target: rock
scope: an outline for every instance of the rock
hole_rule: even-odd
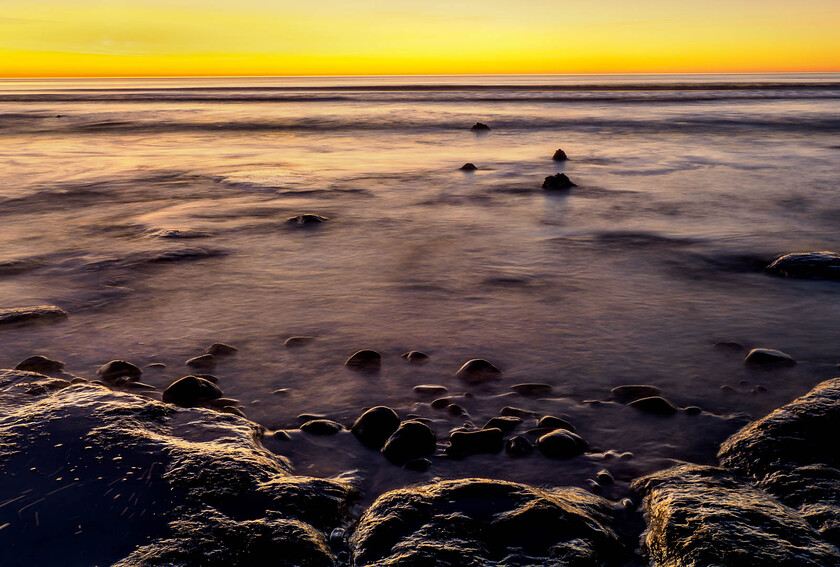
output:
[[[622,385],[611,389],[613,399],[621,403],[626,404],[632,401],[640,399],[659,395],[661,391],[658,387],[650,385]]]
[[[238,352],[238,348],[222,343],[215,343],[206,349],[206,354],[216,357],[233,355]]]
[[[420,351],[413,350],[408,352],[401,355],[401,357],[405,359],[414,364],[427,364],[430,360],[430,356],[427,354]]]
[[[172,403],[184,407],[192,407],[209,400],[220,398],[223,394],[220,388],[208,380],[193,375],[189,375],[175,381],[164,390],[162,397],[163,402]]]
[[[523,396],[532,397],[540,397],[550,395],[552,391],[552,386],[541,383],[523,383],[511,386],[511,390]]]
[[[472,384],[479,384],[501,376],[502,372],[491,363],[483,359],[472,359],[463,364],[456,374],[456,377],[460,378],[466,382]]]
[[[514,416],[503,416],[491,418],[486,424],[483,429],[499,428],[503,433],[508,433],[514,430],[518,425],[522,423],[522,419]]]
[[[470,130],[477,131],[488,131],[492,129],[486,124],[479,122],[478,122],[472,126]]]
[[[507,406],[500,410],[500,416],[519,417],[531,417],[535,415],[535,413],[531,411],[519,408]]]
[[[825,541],[792,509],[782,505],[764,492],[738,480],[729,472],[718,468],[695,465],[686,465],[665,470],[636,481],[633,486],[644,498],[643,505],[649,524],[643,538],[643,546],[652,567],[695,566],[712,566],[837,567],[840,563],[840,553]]]
[[[583,454],[588,448],[588,444],[578,435],[567,430],[558,429],[540,437],[537,442],[537,446],[544,455],[551,458],[571,458]]]
[[[321,414],[309,413],[302,413],[297,416],[298,422],[303,423],[313,420],[326,419],[326,415]]]
[[[561,429],[567,430],[573,432],[577,431],[572,424],[565,420],[554,416],[544,416],[538,421],[537,426],[538,428]]]
[[[147,391],[156,390],[158,389],[154,386],[140,382],[134,382],[128,381],[121,385],[126,389],[133,390],[145,390]]]
[[[219,410],[223,413],[225,413],[240,416],[238,417],[247,418],[243,411],[239,408],[234,406],[224,406]]]
[[[701,414],[703,409],[697,406],[688,406],[684,408],[684,410],[687,415],[692,415],[692,416]]]
[[[300,426],[300,430],[315,435],[333,435],[339,432],[343,429],[343,426],[338,422],[326,419],[316,419],[305,422]]]
[[[746,363],[757,365],[776,366],[791,366],[796,364],[795,359],[786,353],[773,349],[757,348],[750,351],[745,358]]]
[[[51,373],[58,372],[64,369],[65,365],[63,362],[49,359],[42,355],[34,355],[24,360],[15,367],[15,370],[28,371],[44,373]]]
[[[614,479],[611,473],[608,470],[604,469],[597,473],[596,477],[598,482],[602,485],[614,484]]]
[[[466,410],[462,406],[453,403],[446,407],[447,413],[455,417],[462,416],[467,414]]]
[[[45,305],[5,309],[0,309],[0,325],[14,324],[19,323],[54,322],[63,320],[68,318],[67,312],[55,306]]]
[[[121,377],[126,377],[130,380],[138,380],[142,374],[142,370],[132,363],[122,360],[113,360],[100,367],[97,371],[97,376],[101,379],[107,382],[112,382]]]
[[[362,444],[373,449],[381,449],[394,432],[400,427],[400,419],[397,413],[391,408],[384,406],[377,406],[366,411],[356,420],[351,429],[351,431]]]
[[[214,384],[218,383],[219,380],[217,376],[210,374],[199,373],[195,373],[194,376],[207,380],[214,383]]]
[[[167,365],[163,363],[158,362],[154,362],[147,365],[147,368],[162,369],[167,367]]]
[[[546,177],[542,186],[543,189],[552,191],[561,190],[567,190],[577,186],[563,173],[558,173],[555,175]]]
[[[611,509],[608,502],[577,488],[543,490],[522,484],[482,479],[447,480],[393,491],[380,496],[362,516],[349,541],[354,566],[424,567],[439,566],[476,567],[530,566],[575,567],[614,565],[622,547],[611,526]]]
[[[213,370],[216,366],[216,359],[213,355],[209,354],[205,354],[190,359],[186,361],[186,365],[191,368]]]
[[[379,370],[381,363],[381,355],[373,350],[365,349],[363,350],[359,350],[346,360],[345,365],[353,369],[368,370]]]
[[[552,158],[555,161],[566,161],[568,158],[566,153],[561,149],[557,149]]]
[[[445,397],[443,398],[439,398],[432,401],[430,405],[434,409],[444,409],[453,403],[452,402],[451,398]]]
[[[302,214],[290,217],[285,220],[286,224],[298,226],[309,226],[321,224],[331,219],[327,217],[315,214]]]
[[[509,456],[518,457],[527,456],[533,454],[534,448],[531,442],[525,436],[514,436],[508,440],[505,446],[505,451]]]
[[[658,396],[651,396],[653,397],[642,398],[629,403],[628,405],[633,408],[648,414],[667,416],[675,414],[679,408],[666,399]]]
[[[468,455],[484,453],[498,453],[503,449],[504,445],[503,432],[497,428],[492,428],[475,431],[457,431],[450,434],[450,442],[452,450],[456,453],[464,455]]]
[[[405,463],[404,468],[408,470],[419,472],[424,472],[428,471],[431,467],[431,461],[426,458],[419,458],[417,459],[413,459]]]
[[[812,279],[840,280],[840,254],[834,252],[820,251],[818,252],[794,253],[783,255],[767,266],[766,271],[772,274],[789,278]]]
[[[428,425],[415,421],[405,421],[399,427],[388,439],[382,450],[383,455],[390,461],[401,466],[410,460],[427,456],[435,452],[436,446],[436,436]]]
[[[287,338],[284,342],[285,347],[296,347],[303,346],[309,344],[315,340],[315,337],[311,336],[294,336]]]
[[[474,171],[478,169],[473,163],[468,162],[461,166],[459,169],[463,171]]]
[[[415,393],[425,395],[440,395],[445,394],[449,391],[445,386],[433,384],[422,384],[414,387],[413,390]]]

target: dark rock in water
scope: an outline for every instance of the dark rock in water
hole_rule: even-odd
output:
[[[382,449],[383,455],[390,461],[401,466],[410,460],[427,456],[435,452],[436,446],[436,436],[428,425],[415,421],[405,421],[399,427],[390,437]]]
[[[298,422],[303,423],[313,420],[326,419],[326,415],[321,414],[309,413],[302,413],[297,416]]]
[[[451,398],[444,397],[446,398],[440,398],[433,400],[430,404],[433,409],[444,409],[453,403],[452,402]]]
[[[465,455],[485,453],[498,453],[503,449],[504,443],[503,434],[501,430],[497,428],[492,428],[475,431],[459,431],[453,432],[450,436],[450,443],[453,451]]]
[[[566,153],[561,149],[557,149],[552,158],[555,161],[566,161],[568,158]]]
[[[624,385],[613,388],[611,391],[613,399],[621,403],[626,404],[632,401],[643,398],[655,396],[659,395],[661,391],[658,387],[650,385]]]
[[[22,323],[53,322],[63,320],[69,317],[67,312],[55,306],[45,305],[40,305],[36,306],[5,309],[0,309],[0,325]]]
[[[553,191],[558,190],[567,190],[577,186],[571,181],[565,173],[558,173],[554,175],[546,177],[542,186],[543,190],[549,190]]]
[[[239,350],[237,348],[223,343],[214,343],[205,351],[207,354],[215,357],[224,356],[228,356],[236,354]]]
[[[838,550],[823,540],[815,530],[792,509],[779,503],[766,493],[738,480],[729,472],[718,468],[695,465],[685,465],[656,473],[635,482],[633,487],[644,497],[643,504],[649,524],[643,538],[643,546],[652,567],[692,566],[712,566],[837,567],[840,563]]]
[[[472,126],[470,130],[477,131],[488,131],[492,129],[486,124],[479,122],[478,122]]]
[[[501,416],[524,417],[531,417],[535,415],[535,412],[519,408],[508,406],[506,406],[499,412]]]
[[[300,430],[315,435],[333,435],[341,431],[343,427],[340,423],[326,419],[314,419],[316,420],[311,420],[304,423],[300,426]]]
[[[429,362],[431,357],[427,354],[420,351],[413,350],[408,352],[401,355],[402,358],[404,358],[410,362],[416,364],[425,364]]]
[[[642,398],[629,403],[629,406],[645,413],[665,416],[675,414],[679,408],[669,401],[664,398],[657,396],[651,396],[653,397]]]
[[[686,414],[689,415],[698,415],[702,413],[702,409],[698,406],[688,406],[684,408]]]
[[[602,485],[614,484],[614,479],[612,475],[608,470],[605,469],[598,472],[596,476],[598,482]]]
[[[508,433],[514,430],[518,425],[522,423],[522,418],[511,416],[503,416],[501,417],[496,417],[492,418],[485,424],[484,429],[498,428],[504,433]]]
[[[421,567],[443,566],[474,567],[533,566],[576,567],[613,565],[622,547],[611,527],[611,509],[608,502],[577,488],[542,490],[521,484],[483,479],[448,480],[394,491],[381,495],[362,516],[349,541],[355,566]]]
[[[820,251],[818,252],[794,253],[782,256],[767,266],[766,271],[772,274],[790,278],[815,279],[840,280],[840,254],[834,252]]]
[[[462,416],[467,414],[466,410],[462,406],[453,403],[447,406],[446,409],[449,414],[456,417],[458,416]]]
[[[351,431],[361,443],[368,447],[376,449],[381,449],[387,441],[400,425],[400,419],[397,413],[391,408],[384,406],[377,406],[366,411],[356,420],[351,429]]]
[[[327,217],[315,214],[302,214],[290,217],[285,220],[285,224],[300,226],[309,226],[321,224],[331,219]]]
[[[418,472],[424,472],[428,471],[431,467],[431,461],[426,458],[420,458],[418,459],[413,459],[405,463],[404,468],[410,470]]]
[[[538,439],[537,446],[544,455],[551,458],[571,458],[583,454],[589,447],[585,440],[576,434],[570,431],[562,429],[558,429],[544,435]]]
[[[416,393],[426,395],[437,395],[446,394],[448,390],[445,386],[432,384],[422,384],[414,387],[413,390]]]
[[[533,454],[534,448],[531,442],[525,436],[514,436],[508,440],[505,446],[505,451],[509,456],[518,457],[527,456]]]
[[[373,350],[366,349],[362,350],[359,350],[346,360],[345,365],[351,368],[366,370],[379,370],[381,363],[381,355]]]
[[[166,368],[166,364],[158,362],[154,362],[147,365],[147,368],[151,368],[160,369]]]
[[[163,402],[176,404],[183,407],[192,407],[206,401],[220,398],[223,394],[220,388],[208,380],[191,375],[179,379],[172,383],[164,390],[162,398]]]
[[[240,408],[233,406],[225,406],[220,409],[221,413],[226,413],[239,416],[240,417],[246,418],[245,414]]]
[[[478,169],[473,163],[468,162],[461,166],[459,169],[463,171],[474,171]]]
[[[491,363],[483,359],[473,359],[468,361],[457,371],[456,376],[471,384],[479,384],[501,376],[502,372]]]
[[[779,366],[791,366],[796,364],[795,359],[786,353],[773,349],[757,348],[750,351],[745,358],[745,362],[756,365]]]
[[[58,372],[64,369],[65,365],[63,362],[49,359],[42,355],[34,355],[24,360],[15,367],[15,370],[30,371],[44,373],[51,373]]]
[[[205,354],[190,359],[186,361],[186,366],[197,369],[206,369],[211,370],[216,367],[216,359],[213,355],[209,354]]]
[[[546,396],[551,394],[552,388],[550,385],[541,383],[523,383],[511,386],[511,390],[523,396],[534,397]]]
[[[538,421],[537,428],[563,429],[573,432],[577,431],[572,424],[565,420],[554,416],[544,416]]]
[[[308,336],[295,336],[287,338],[284,342],[285,347],[297,347],[306,345],[314,341],[316,337]]]
[[[121,377],[126,377],[130,380],[137,380],[142,374],[142,370],[132,363],[122,360],[113,360],[100,367],[97,371],[97,376],[101,379],[107,382],[112,382]]]

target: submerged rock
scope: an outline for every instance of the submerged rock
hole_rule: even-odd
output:
[[[632,401],[628,405],[633,408],[649,414],[666,416],[676,414],[679,408],[667,399],[657,396],[653,396]]]
[[[238,352],[238,348],[222,343],[215,343],[206,349],[206,354],[216,357],[223,356],[230,356],[235,354]]]
[[[405,359],[414,364],[425,364],[429,362],[431,357],[427,354],[420,351],[412,350],[401,355],[401,357]]]
[[[643,538],[643,546],[652,567],[710,566],[835,567],[840,565],[840,552],[828,543],[792,509],[781,504],[766,493],[733,477],[730,472],[718,468],[695,465],[685,465],[660,472],[636,481],[633,487],[644,497],[643,505],[649,524]]]
[[[190,368],[211,370],[216,367],[216,358],[211,354],[204,354],[187,360],[185,364]]]
[[[463,479],[398,490],[381,495],[362,516],[349,542],[353,557],[352,564],[359,567],[416,567],[451,565],[461,567],[544,566],[598,566],[612,564],[622,545],[611,527],[611,510],[608,502],[577,488],[544,490],[516,483],[479,479]]]
[[[125,377],[131,380],[138,380],[142,374],[142,370],[132,363],[122,360],[113,360],[100,367],[97,371],[97,376],[102,380],[108,382],[112,382],[120,378]]]
[[[6,309],[0,309],[0,325],[20,323],[53,322],[63,320],[68,318],[68,313],[58,307],[49,305],[39,305],[35,306]]]
[[[463,364],[456,374],[457,377],[471,384],[477,384],[485,382],[501,376],[502,372],[498,368],[488,361],[483,359],[472,359]]]
[[[429,426],[418,421],[407,421],[402,423],[396,431],[391,435],[382,449],[383,455],[391,462],[401,465],[410,460],[423,457],[434,453],[436,446],[436,436]]]
[[[423,384],[414,386],[413,391],[418,394],[429,395],[440,395],[445,394],[449,391],[445,386],[434,384]]]
[[[316,337],[310,336],[294,336],[287,338],[284,342],[285,347],[297,347],[306,345],[314,341]]]
[[[551,458],[571,458],[583,454],[589,447],[585,440],[576,434],[570,431],[562,429],[557,429],[540,437],[537,442],[537,446],[544,455]]]
[[[306,422],[301,425],[299,429],[305,432],[316,435],[333,435],[343,430],[343,426],[339,423],[335,421],[326,419],[315,419]]]
[[[532,443],[524,436],[519,435],[513,437],[508,440],[505,446],[505,452],[512,457],[521,457],[530,455],[534,453],[534,448]]]
[[[478,169],[473,163],[467,163],[463,164],[459,169],[462,171],[474,171]]]
[[[472,126],[470,130],[477,131],[488,131],[492,129],[486,124],[479,122],[478,122]]]
[[[613,388],[611,391],[613,399],[621,403],[626,404],[632,401],[643,398],[651,397],[659,395],[661,391],[658,387],[650,385],[623,385]]]
[[[44,373],[51,373],[58,372],[64,369],[65,365],[62,361],[52,360],[42,355],[34,355],[24,360],[15,367],[15,370],[30,371]]]
[[[796,364],[795,359],[786,353],[773,349],[759,348],[751,350],[744,359],[746,363],[757,365],[791,366]]]
[[[558,173],[554,175],[546,177],[542,185],[542,189],[551,191],[562,190],[567,190],[576,186],[576,184],[571,181],[565,173]]]
[[[840,254],[834,252],[820,251],[818,252],[793,253],[782,256],[767,266],[766,271],[772,274],[790,278],[815,279],[840,280]]]
[[[376,449],[381,449],[394,432],[400,427],[400,419],[397,413],[391,408],[384,406],[377,406],[366,411],[356,420],[351,429],[351,431],[361,443],[368,447]]]
[[[511,390],[523,396],[534,397],[538,397],[550,395],[552,391],[552,386],[541,383],[523,383],[511,386]]]
[[[483,453],[498,453],[503,449],[504,443],[503,434],[501,430],[497,428],[490,428],[474,431],[458,431],[451,433],[450,437],[451,451],[457,454],[463,455],[467,455]]]
[[[173,403],[183,407],[192,407],[204,402],[222,397],[223,393],[221,389],[213,383],[205,379],[193,375],[189,375],[177,380],[168,386],[164,391],[162,397],[163,402]]]
[[[566,153],[561,149],[557,149],[552,158],[555,161],[566,161],[568,158]]]
[[[286,224],[298,226],[308,226],[320,224],[330,220],[329,217],[315,214],[302,214],[290,217],[285,220]]]
[[[368,349],[358,351],[345,361],[345,366],[356,369],[367,370],[379,370],[381,363],[381,355],[376,351]]]

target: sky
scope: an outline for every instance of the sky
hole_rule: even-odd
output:
[[[797,72],[840,72],[840,0],[577,0],[292,0],[0,0],[0,77],[119,76],[223,76],[540,73]]]

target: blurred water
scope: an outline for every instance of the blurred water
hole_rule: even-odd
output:
[[[0,364],[10,366],[36,352],[63,359],[73,373],[90,376],[98,365],[113,358],[167,363],[166,371],[148,370],[143,381],[162,387],[188,371],[183,362],[216,340],[235,344],[241,353],[216,369],[226,395],[243,401],[247,416],[271,428],[297,426],[296,414],[316,411],[347,422],[377,403],[433,418],[439,437],[464,420],[441,414],[411,392],[413,384],[433,382],[463,392],[453,373],[467,358],[486,356],[506,372],[502,382],[470,389],[477,397],[462,401],[479,427],[505,404],[568,415],[597,450],[635,451],[637,459],[627,478],[677,459],[711,460],[717,443],[740,423],[728,417],[742,411],[758,417],[834,373],[840,356],[840,287],[835,283],[773,279],[756,269],[782,252],[839,248],[840,75],[783,76],[486,77],[0,81],[0,308],[52,302],[72,313],[66,324],[0,330]],[[434,466],[434,475],[474,474],[544,482],[583,482],[581,463],[553,464],[537,458],[513,466],[502,455]],[[297,452],[296,464],[310,474],[327,474],[368,461],[375,482],[396,483],[390,466],[357,448],[303,437],[277,451]],[[623,406],[582,404],[584,400],[607,399],[611,386],[652,382],[679,405],[698,404],[715,416],[651,419]],[[782,349],[801,361],[794,369],[763,372],[745,368],[742,354],[712,348],[717,340]],[[385,358],[379,375],[359,375],[342,367],[343,360],[358,348],[376,348]],[[557,399],[536,401],[504,394],[512,383],[551,383]],[[540,190],[544,176],[564,170],[579,186],[566,196]],[[332,220],[312,229],[289,228],[283,220],[302,211],[326,215]],[[397,356],[410,348],[431,353],[432,363],[414,368]],[[317,341],[299,350],[282,346],[290,335],[315,335]],[[161,254],[187,249],[187,259],[159,262]],[[197,238],[157,238],[161,230],[178,230]],[[558,146],[570,155],[568,163],[551,162]],[[23,260],[25,269],[2,270],[5,260]],[[494,128],[484,135],[469,130],[478,120]],[[471,174],[457,170],[466,161],[480,168]]]

